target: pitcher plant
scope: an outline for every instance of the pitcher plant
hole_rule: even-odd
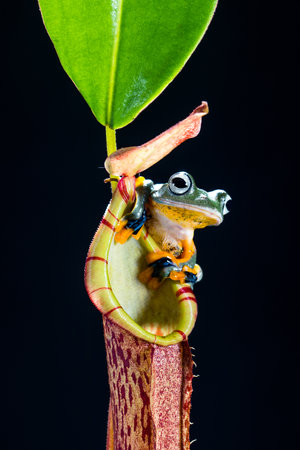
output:
[[[197,186],[192,174],[182,171],[174,173],[169,179],[154,181],[144,178],[144,171],[158,162],[186,140],[198,136],[203,118],[209,111],[205,101],[186,118],[158,136],[141,145],[117,149],[115,130],[130,123],[172,80],[182,68],[204,35],[216,8],[216,0],[166,0],[162,2],[125,0],[38,0],[44,23],[64,68],[87,102],[99,122],[106,127],[107,155],[104,164],[109,176],[105,181],[111,184],[112,197],[89,248],[85,268],[85,286],[90,299],[102,314],[105,342],[110,393],[107,433],[107,450],[144,450],[148,449],[177,450],[190,448],[189,430],[193,372],[193,363],[188,337],[194,327],[197,315],[197,303],[193,288],[202,278],[202,270],[196,261],[196,250],[193,239],[195,229],[219,225],[228,211],[226,205],[230,197],[224,190],[218,189],[208,192]]]

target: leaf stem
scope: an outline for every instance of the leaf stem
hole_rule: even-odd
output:
[[[116,131],[107,126],[106,127],[106,136],[107,154],[108,156],[113,153],[117,150],[116,139]]]
[[[115,152],[117,150],[116,137],[116,130],[114,129],[112,129],[108,126],[105,127],[106,131],[106,140],[107,154],[108,156]],[[110,183],[112,192],[115,190],[117,183],[111,179]]]

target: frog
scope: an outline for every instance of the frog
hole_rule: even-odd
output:
[[[150,180],[140,177],[136,178],[136,199],[132,210],[123,217],[116,230],[115,239],[117,243],[124,244],[131,236],[136,239],[140,238],[144,226],[147,232],[153,239],[160,250],[146,254],[147,268],[139,274],[139,280],[150,288],[158,289],[167,278],[182,284],[187,283],[192,286],[203,278],[203,272],[201,268],[196,262],[196,249],[193,239],[195,230],[211,226],[221,225],[224,217],[229,211],[226,205],[231,198],[226,191],[219,189],[208,192],[197,187],[194,178],[187,172],[181,171],[173,174],[165,184],[155,184]]]

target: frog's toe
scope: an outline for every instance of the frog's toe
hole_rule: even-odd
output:
[[[158,278],[167,278],[169,275],[171,271],[174,266],[174,264],[170,258],[168,257],[163,257],[159,259],[149,264],[150,265],[148,266],[153,268],[153,272],[152,276]]]
[[[194,268],[189,268],[191,267],[185,266],[181,269],[183,270],[172,270],[170,273],[169,278],[182,284],[185,283],[194,284],[202,279],[202,272],[201,268],[197,265],[195,265]]]
[[[115,236],[115,240],[117,243],[124,244],[129,238],[132,235],[133,231],[132,229],[123,228],[123,229],[117,232],[116,232]]]
[[[116,228],[116,232],[114,238],[116,243],[124,244],[128,239],[132,233],[132,230],[126,228],[127,222],[127,220],[123,219],[117,224]]]
[[[187,283],[194,284],[198,281],[197,279],[197,275],[190,272],[184,272],[185,276],[184,281]]]
[[[138,276],[138,278],[142,283],[147,285],[150,281],[152,279],[153,273],[153,267],[148,267],[148,268],[141,272]]]
[[[174,281],[179,282],[182,284],[185,283],[186,273],[182,271],[172,270],[169,276],[170,279]]]
[[[146,211],[144,210],[140,218],[130,218],[130,214],[128,217],[127,221],[126,228],[129,228],[133,230],[133,234],[135,235],[139,233],[139,232],[143,226],[147,219],[146,215]]]
[[[146,269],[138,275],[138,279],[150,289],[158,289],[161,285],[163,283],[163,279],[158,278],[153,275],[154,270],[153,267],[149,267]]]
[[[174,265],[171,259],[166,257],[163,257],[158,260],[153,262],[149,264],[148,268],[141,272],[138,277],[141,282],[145,284],[151,289],[156,289],[160,287],[165,279],[169,277],[170,273],[173,269]]]
[[[162,284],[164,280],[161,280],[155,277],[152,277],[150,281],[149,281],[147,285],[149,289],[154,289],[154,290],[159,288]]]
[[[183,266],[182,270],[185,274],[185,281],[188,283],[194,284],[201,280],[203,276],[203,273],[201,267],[197,264],[195,264],[194,267],[190,267],[187,265]]]
[[[140,218],[136,219],[125,219],[127,218],[122,219],[116,227],[115,241],[121,244],[123,244],[128,240],[131,235],[136,239],[138,240],[141,234],[142,228],[146,220],[146,215],[145,210],[144,212]]]
[[[140,239],[143,228],[143,226],[137,231],[132,233],[132,237],[137,240],[139,240]]]
[[[125,219],[121,219],[118,224],[117,224],[115,228],[116,232],[117,233],[121,232],[126,226],[128,221]]]

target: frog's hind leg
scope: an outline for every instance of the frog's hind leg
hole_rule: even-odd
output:
[[[183,258],[176,258],[170,253],[162,251],[158,251],[156,252],[150,252],[146,257],[148,264],[148,268],[142,272],[139,276],[140,281],[147,285],[149,288],[155,289],[159,287],[165,279],[169,278],[174,281],[181,283],[181,284],[186,283],[194,284],[202,279],[202,271],[199,265],[195,263],[191,268],[188,264],[183,264],[182,260],[185,261],[186,254],[191,254],[186,251]],[[190,251],[194,252],[194,246],[190,245],[189,247]]]
[[[156,289],[160,287],[165,279],[169,277],[171,271],[177,267],[172,261],[169,257],[163,257],[149,264],[149,266],[144,271],[139,274],[139,280],[145,284],[151,289]]]
[[[154,276],[153,271],[154,273],[154,269],[153,267],[149,267],[143,271],[138,275],[138,279],[149,288],[152,289],[158,289],[162,284],[164,280],[162,279],[160,279]]]

